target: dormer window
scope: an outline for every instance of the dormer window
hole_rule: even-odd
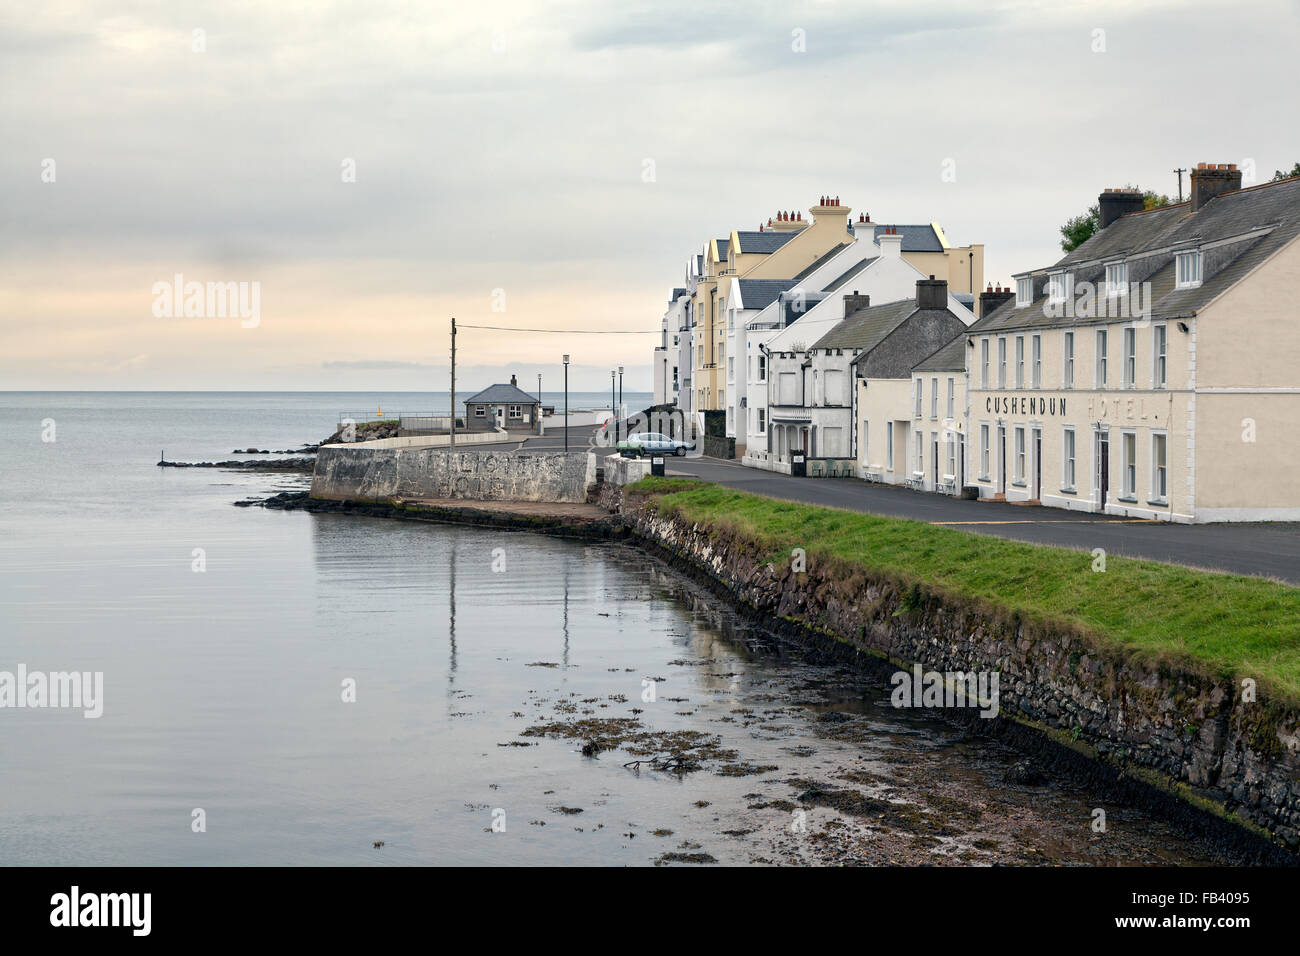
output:
[[[1032,277],[1023,277],[1017,279],[1017,294],[1016,303],[1017,307],[1023,307],[1032,303],[1033,296],[1032,289]]]
[[[1070,273],[1058,273],[1049,276],[1047,293],[1050,302],[1063,302],[1069,297]]]
[[[1198,251],[1177,253],[1176,260],[1176,289],[1194,288],[1200,285],[1202,281],[1202,254]]]
[[[1106,291],[1107,296],[1115,296],[1124,295],[1128,290],[1128,272],[1127,263],[1120,262],[1107,265],[1105,273]]]

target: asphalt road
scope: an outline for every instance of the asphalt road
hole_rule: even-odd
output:
[[[1213,570],[1274,578],[1300,587],[1300,523],[1217,524],[1191,525],[1118,518],[1052,508],[981,501],[977,502],[852,479],[796,478],[707,457],[668,458],[667,475],[695,478],[770,497],[862,512],[910,519],[1005,538],[1090,551],[1101,547],[1109,555],[1136,557]],[[560,430],[523,442],[521,452],[563,451],[565,434]],[[608,454],[610,450],[595,446],[592,427],[570,429],[569,450],[588,449]]]

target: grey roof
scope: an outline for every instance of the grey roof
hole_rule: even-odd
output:
[[[1067,315],[1052,317],[1045,310],[1047,274],[1060,268],[1073,274],[1076,289],[1085,280],[1101,287],[1107,263],[1127,261],[1129,283],[1150,283],[1150,316],[1157,321],[1190,316],[1239,281],[1272,254],[1300,234],[1300,177],[1221,194],[1193,213],[1189,202],[1121,216],[1052,266],[1032,271],[1033,301],[1019,308],[1014,297],[973,325],[971,332],[1048,327],[1089,322],[1087,318]],[[1203,282],[1196,288],[1175,290],[1175,254],[1215,242],[1214,248],[1203,249]],[[1105,322],[1105,316],[1090,321]]]
[[[812,349],[837,348],[850,348],[868,350],[874,347],[916,310],[915,299],[906,299],[877,306],[872,306],[857,310],[845,318],[812,345]]]
[[[916,365],[915,371],[927,372],[932,371],[965,371],[966,363],[967,339],[964,333],[959,335],[925,359]]]
[[[727,261],[729,254],[729,238],[716,239],[718,249],[719,261]]]
[[[826,286],[825,291],[830,292],[838,291],[845,283],[862,272],[880,257],[872,257],[863,260],[855,264]]]
[[[779,294],[788,290],[796,284],[796,279],[738,279],[739,289],[745,310],[764,308],[775,300]]]
[[[806,268],[795,276],[795,278],[801,280],[805,278],[818,268],[827,262],[850,244],[846,243],[840,243],[825,253]]]
[[[686,289],[682,287],[675,287],[672,291],[669,301],[670,305],[673,303],[679,298],[686,294]]]
[[[943,252],[945,247],[931,224],[881,224],[874,224],[873,238],[878,238],[882,231],[887,228],[895,229],[902,234],[901,252]],[[867,224],[856,224],[860,228]]]
[[[510,384],[494,384],[474,395],[463,400],[464,404],[538,404],[538,398]]]
[[[758,231],[738,231],[737,236],[739,243],[738,252],[746,254],[765,254],[775,252],[796,236],[798,232]]]

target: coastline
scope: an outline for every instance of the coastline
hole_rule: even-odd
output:
[[[959,648],[960,634],[944,632],[942,642],[925,629],[929,625],[903,606],[905,592],[873,593],[874,622],[864,623],[848,612],[834,582],[813,571],[755,588],[762,562],[744,541],[726,540],[690,524],[657,515],[644,497],[624,494],[620,487],[604,484],[587,505],[557,505],[535,502],[410,500],[330,501],[310,498],[307,492],[283,493],[261,501],[236,502],[280,510],[473,525],[595,540],[616,540],[636,547],[723,600],[730,610],[796,648],[809,661],[842,665],[887,684],[890,675],[917,665],[941,669],[958,659],[972,669],[971,647]],[[1065,730],[1062,715],[1028,704],[1034,697],[1020,681],[999,719],[982,720],[974,710],[935,711],[933,716],[959,727],[970,736],[1000,742],[1029,757],[1032,772],[1053,773],[1084,786],[1108,800],[1136,806],[1174,822],[1230,860],[1241,864],[1298,865],[1300,860],[1291,841],[1295,796],[1277,792],[1276,773],[1262,789],[1270,789],[1267,812],[1249,809],[1221,786],[1190,786],[1153,753],[1149,734],[1145,759],[1097,733]],[[1186,695],[1189,688],[1211,694],[1204,675],[1171,671],[1166,667],[1123,675],[1135,688],[1161,678]],[[1223,720],[1206,722],[1211,755],[1193,754],[1193,760],[1222,759]],[[922,638],[903,642],[910,652],[898,654],[897,634],[886,635],[899,615],[905,618],[901,630]],[[1118,696],[1121,729],[1127,704],[1131,724],[1142,706],[1131,692]],[[1065,698],[1096,697],[1095,689],[1071,687]],[[1260,785],[1259,752],[1244,777]],[[1024,643],[1023,624],[1012,624],[1011,643]],[[1146,702],[1158,711],[1168,703],[1157,693]],[[1050,690],[1062,693],[1059,672]],[[989,634],[976,627],[987,651]],[[1068,652],[1057,657],[1077,660],[1078,652]],[[953,616],[936,607],[937,620]],[[1262,796],[1251,793],[1257,808]],[[963,618],[958,633],[971,623]],[[1086,705],[1096,711],[1096,699]]]

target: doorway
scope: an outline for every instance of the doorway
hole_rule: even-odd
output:
[[[998,441],[998,481],[999,493],[1005,498],[1007,488],[1006,475],[1006,429],[1004,425],[999,424],[997,429]]]
[[[1033,485],[1033,499],[1041,503],[1042,491],[1042,428],[1034,428],[1032,432],[1033,444],[1033,468],[1034,472]]]
[[[1098,431],[1097,436],[1097,472],[1094,478],[1094,484],[1099,490],[1098,511],[1104,511],[1108,501],[1109,485],[1109,441],[1107,433]]]

